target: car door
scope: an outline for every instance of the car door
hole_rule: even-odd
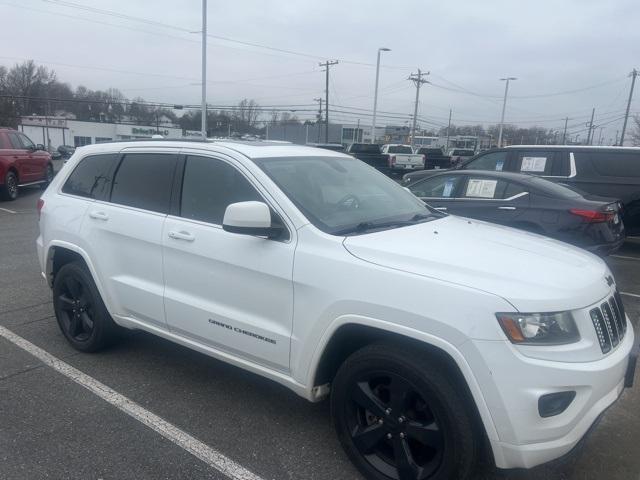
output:
[[[295,245],[292,227],[285,238],[275,240],[227,232],[221,227],[226,208],[229,204],[244,201],[262,201],[270,205],[275,221],[282,218],[267,194],[235,160],[222,155],[216,157],[187,153],[181,161],[184,169],[180,194],[173,211],[165,223],[162,238],[164,248],[165,308],[168,325],[172,331],[232,354],[284,371],[288,371],[293,312],[293,291],[292,274]]]
[[[43,162],[44,152],[36,150],[35,144],[25,135],[17,131],[17,135],[24,149],[26,157],[25,156],[26,167],[28,171],[28,179],[24,178],[24,183],[29,182],[40,181],[45,177],[44,170],[46,162]]]
[[[499,224],[508,225],[514,222],[529,206],[529,196],[525,186],[513,181],[499,177],[488,175],[474,175],[471,171],[461,187],[455,201],[456,205],[455,210],[450,212],[458,215]]]
[[[465,175],[454,173],[435,175],[419,181],[414,184],[407,187],[412,193],[430,206],[438,210],[450,213],[456,213],[456,208],[455,199],[460,185],[464,183]]]
[[[9,155],[18,173],[18,180],[20,184],[32,182],[33,176],[30,171],[29,162],[29,153],[24,146],[19,137],[17,132],[8,132],[8,136],[12,147],[12,150]]]
[[[162,247],[162,228],[169,210],[177,159],[177,155],[166,150],[137,148],[123,151],[114,175],[110,195],[106,200],[96,200],[88,207],[82,226],[81,237],[86,239],[87,249],[109,298],[112,314],[166,329],[163,299],[164,289]],[[100,183],[101,179],[96,177],[95,182]]]

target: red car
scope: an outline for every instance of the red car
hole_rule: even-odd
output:
[[[40,184],[45,188],[54,176],[54,171],[50,154],[44,151],[44,146],[35,144],[24,134],[15,130],[7,128],[0,128],[0,198],[4,200],[15,200],[18,195],[18,187],[36,184]]]

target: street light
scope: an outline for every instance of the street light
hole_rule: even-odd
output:
[[[504,120],[506,105],[509,83],[512,80],[517,80],[517,77],[507,77],[505,78],[501,78],[500,81],[506,81],[504,97],[503,104],[501,119],[500,123],[498,143],[498,148],[502,147],[502,138],[503,132]]]
[[[379,78],[380,60],[381,52],[385,51],[386,52],[391,50],[385,47],[378,48],[377,54],[376,77],[375,81],[374,102],[373,112],[372,129],[372,143],[376,143],[376,124],[377,102],[378,88]]]

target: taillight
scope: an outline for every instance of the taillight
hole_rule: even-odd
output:
[[[43,199],[41,198],[39,198],[37,202],[37,206],[38,218],[40,219],[42,209],[43,209],[45,203]]]
[[[395,165],[396,161],[396,159],[395,155],[390,155],[389,158],[389,164],[390,168],[391,166]]]
[[[606,222],[614,218],[615,212],[604,212],[593,210],[574,209],[570,209],[570,213],[582,217],[586,222],[591,223],[595,223]]]

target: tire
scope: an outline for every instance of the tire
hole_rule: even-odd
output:
[[[4,184],[0,188],[0,196],[3,200],[12,201],[17,199],[18,195],[18,179],[16,175],[13,171],[8,171],[6,175],[4,180]]]
[[[76,261],[63,266],[56,274],[53,287],[53,305],[58,324],[63,334],[72,346],[78,350],[85,352],[94,352],[111,345],[117,336],[118,326],[114,323],[103,302],[91,275],[84,264]]]
[[[45,171],[45,179],[44,177],[45,182],[40,184],[40,188],[44,190],[45,189],[46,189],[53,179],[54,177],[54,170],[52,165],[51,164],[47,164]]]
[[[423,350],[383,344],[374,344],[363,348],[350,356],[340,367],[332,385],[331,410],[334,424],[340,441],[347,454],[366,479],[377,480],[423,480],[468,479],[472,475],[483,444],[483,437],[476,426],[474,409],[460,387],[456,386],[447,367]]]

